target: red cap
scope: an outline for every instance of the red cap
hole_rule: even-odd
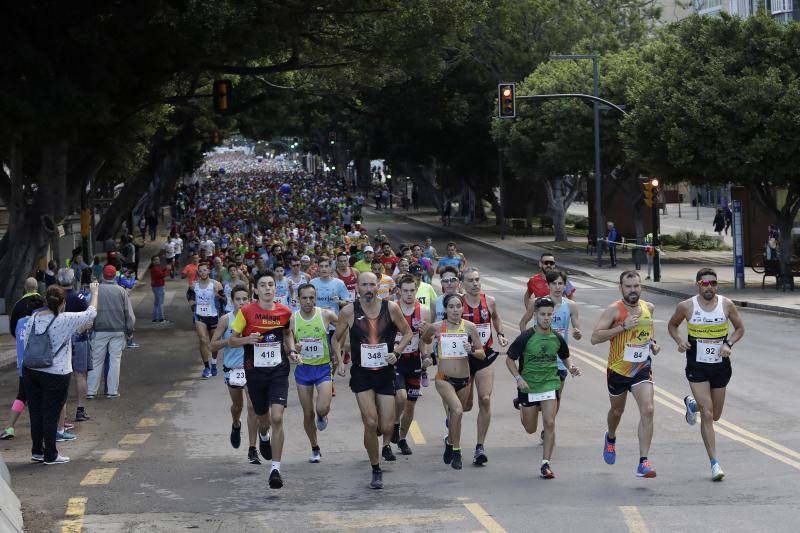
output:
[[[103,274],[104,278],[108,279],[112,279],[116,276],[117,272],[116,268],[112,265],[106,265],[103,270]]]

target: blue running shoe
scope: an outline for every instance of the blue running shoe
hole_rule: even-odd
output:
[[[209,368],[204,368],[201,376],[203,379],[207,379],[211,377],[212,376],[211,369]]]
[[[56,442],[61,442],[72,441],[77,439],[76,435],[65,430],[63,431],[57,431],[56,436]]]
[[[212,364],[211,367],[211,376],[217,376],[218,374],[217,364]]]
[[[636,475],[637,477],[650,478],[656,478],[656,471],[652,467],[651,462],[647,459],[643,460],[645,461],[641,461],[637,468]]]
[[[605,462],[610,465],[614,465],[616,458],[616,448],[614,443],[609,442],[608,437],[607,431],[604,436],[604,444],[603,457]]]
[[[686,409],[685,419],[689,425],[696,425],[698,406],[693,396],[688,395],[684,397],[684,402]]]

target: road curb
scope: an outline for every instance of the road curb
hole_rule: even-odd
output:
[[[447,227],[426,222],[405,214],[397,213],[390,213],[396,216],[430,227],[440,230],[464,240],[484,246],[496,251],[534,265],[538,266],[538,259],[533,256],[529,257],[522,253],[508,250],[480,239],[452,230]],[[800,309],[795,309],[756,303],[728,297],[735,305],[743,309],[756,310],[794,318],[800,317]],[[643,284],[645,290],[659,294],[684,299],[690,298],[695,295],[651,285]],[[560,265],[567,274],[584,276],[604,282],[608,281],[567,263],[560,263]]]
[[[0,531],[18,532],[23,533],[23,520],[20,501],[11,488],[10,483],[10,475],[1,453],[0,454]]]

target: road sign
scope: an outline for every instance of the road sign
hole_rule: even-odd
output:
[[[734,250],[735,289],[745,289],[743,245],[742,210],[741,201],[735,199],[732,203],[733,209],[732,234],[733,238]]]

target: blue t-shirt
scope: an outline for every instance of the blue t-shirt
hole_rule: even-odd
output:
[[[25,335],[26,326],[30,318],[29,314],[19,319],[16,326],[15,332],[17,359],[17,365],[19,376],[22,377],[23,371],[23,358],[26,342],[26,333]]]
[[[326,281],[321,278],[313,278],[310,283],[316,288],[316,298],[317,306],[333,310],[338,315],[340,308],[338,300],[349,300],[349,293],[343,281],[337,278],[332,278]]]
[[[88,299],[88,294],[70,289],[67,291],[65,303],[65,312],[82,312],[87,309],[89,304]],[[88,331],[73,335],[73,342],[88,341]]]
[[[461,266],[462,260],[460,256],[456,255],[456,256],[451,258],[447,256],[443,257],[439,260],[437,268],[439,267],[452,266],[459,270],[460,270]]]

